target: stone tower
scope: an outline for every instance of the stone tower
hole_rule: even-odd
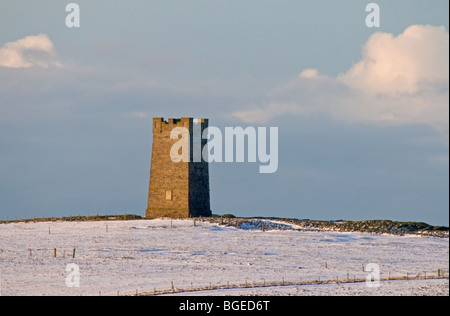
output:
[[[177,119],[169,119],[167,123],[163,118],[153,118],[153,141],[151,163],[151,169],[148,200],[148,205],[146,213],[146,218],[156,218],[160,217],[181,218],[204,216],[204,217],[211,216],[210,203],[209,180],[209,165],[202,158],[200,162],[193,162],[200,159],[193,159],[193,148],[198,148],[199,144],[203,147],[207,141],[201,138],[204,129],[208,127],[208,119],[202,119],[185,118]],[[189,132],[189,162],[185,161],[176,162],[172,161],[170,154],[172,146],[179,140],[170,138],[171,130],[176,127],[185,127]],[[194,132],[194,128],[199,134]]]

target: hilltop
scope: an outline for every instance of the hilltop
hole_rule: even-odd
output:
[[[449,227],[439,226],[435,226],[420,222],[403,222],[387,220],[375,220],[353,221],[346,220],[324,221],[305,219],[279,218],[275,217],[265,218],[260,217],[248,218],[229,218],[218,217],[207,220],[212,222],[222,221],[224,225],[233,226],[244,229],[274,229],[273,220],[277,223],[277,229],[289,229],[313,231],[327,231],[350,232],[362,232],[383,234],[404,235],[412,235],[429,236],[449,238]]]
[[[273,229],[290,230],[319,231],[356,232],[362,232],[382,234],[405,235],[433,236],[434,237],[449,238],[449,227],[441,226],[435,226],[420,222],[405,222],[386,220],[365,220],[361,221],[339,220],[328,221],[320,220],[270,217],[239,217],[229,214],[223,215],[214,215],[210,217],[197,218],[196,220],[202,221],[249,230],[269,230]],[[24,222],[53,222],[57,221],[70,222],[76,221],[80,222],[89,221],[106,221],[129,220],[142,220],[146,218],[133,214],[125,214],[123,215],[109,215],[79,216],[38,218],[0,221],[0,224]]]

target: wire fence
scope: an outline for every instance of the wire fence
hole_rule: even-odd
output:
[[[320,279],[322,278],[303,280],[300,278],[296,281],[282,279],[277,281],[266,281],[266,280],[250,282],[247,280],[241,283],[236,283],[218,284],[214,285],[210,281],[208,285],[194,286],[192,282],[189,287],[176,287],[174,281],[171,281],[171,286],[165,289],[154,289],[150,291],[139,291],[138,289],[133,293],[121,293],[117,291],[117,296],[153,296],[171,294],[179,294],[183,293],[207,291],[241,289],[251,289],[288,286],[306,286],[310,285],[343,284],[372,283],[374,280],[367,279],[369,277],[353,276],[347,275],[347,278],[330,278]],[[439,269],[434,272],[406,273],[400,274],[388,273],[388,276],[380,277],[378,281],[383,282],[389,281],[410,280],[424,280],[449,279],[449,269]],[[100,291],[98,295],[102,295]]]

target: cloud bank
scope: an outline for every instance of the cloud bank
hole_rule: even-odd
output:
[[[46,68],[50,66],[62,66],[56,59],[56,54],[53,43],[46,34],[40,34],[35,36],[28,36],[13,42],[6,43],[0,50],[0,67],[15,68],[29,68],[35,66],[44,67]]]
[[[449,34],[444,27],[438,27],[427,25],[412,25],[397,37],[392,34],[379,32],[372,35],[364,46],[361,60],[354,64],[348,71],[333,78],[321,74],[315,69],[306,69],[296,78],[269,91],[259,104],[254,104],[247,110],[233,112],[234,116],[248,123],[265,123],[278,116],[294,115],[303,116],[325,115],[337,120],[403,125],[424,124],[445,134],[448,142],[449,108]]]

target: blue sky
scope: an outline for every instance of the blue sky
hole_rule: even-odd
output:
[[[380,8],[381,28],[369,28],[365,25],[367,1],[301,1],[295,0],[191,1],[74,1],[80,5],[80,28],[67,28],[64,1],[4,1],[0,2],[0,218],[131,212],[143,215],[146,205],[150,165],[152,117],[208,117],[213,126],[279,126],[279,168],[276,174],[258,174],[258,164],[217,163],[211,165],[211,205],[214,213],[231,213],[241,216],[274,216],[319,219],[386,219],[419,221],[449,226],[448,101],[448,1],[376,1]]]

